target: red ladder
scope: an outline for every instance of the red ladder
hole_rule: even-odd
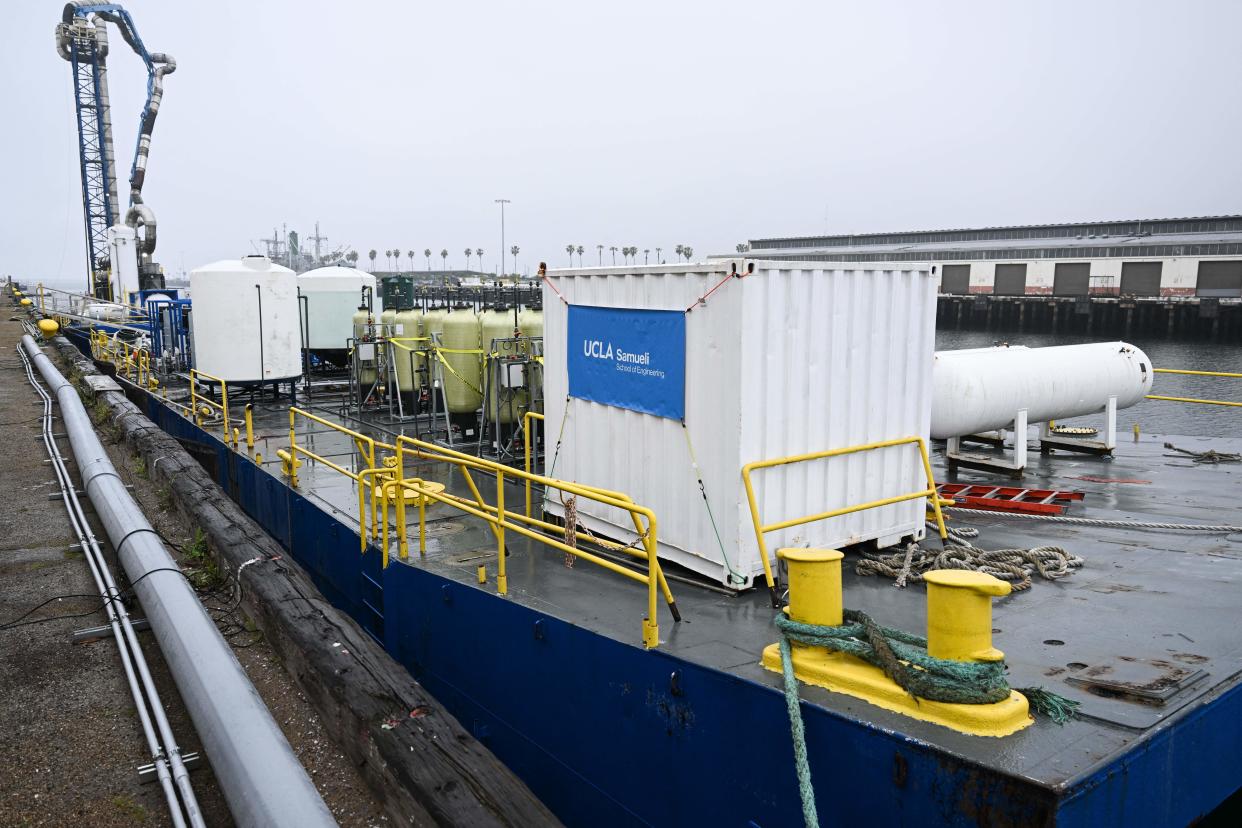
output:
[[[1063,514],[1067,504],[1084,499],[1083,491],[1067,491],[946,483],[936,486],[940,497],[953,500],[957,506],[995,511],[1055,515]]]

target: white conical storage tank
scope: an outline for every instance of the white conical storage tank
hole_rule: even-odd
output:
[[[284,381],[298,377],[302,370],[300,325],[296,275],[292,270],[273,263],[265,256],[248,256],[242,259],[223,260],[192,270],[190,276],[190,291],[193,303],[193,341],[195,368],[229,383],[254,383]]]
[[[382,311],[380,294],[376,289],[376,278],[371,274],[350,267],[333,266],[315,269],[297,276],[297,286],[305,301],[305,320],[307,347],[315,351],[347,350],[347,341],[353,334],[352,318],[362,300],[363,288],[369,288],[373,301],[374,312],[378,319]]]

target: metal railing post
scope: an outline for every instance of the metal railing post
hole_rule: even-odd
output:
[[[498,468],[496,474],[497,496],[497,536],[498,554],[497,580],[498,592],[502,595],[507,594],[507,587],[505,535],[505,522],[504,475]]]
[[[418,502],[419,522],[419,545],[420,557],[426,557],[426,525],[425,510],[426,498],[421,493],[423,482],[421,478],[416,478],[415,482],[420,488],[420,493]]]
[[[295,417],[296,419],[295,409],[290,408],[289,415],[290,460],[290,484],[293,488],[297,488],[298,484],[298,478],[297,471],[298,463],[296,439]]]
[[[656,537],[656,519],[653,512],[646,511],[645,515],[648,520],[648,531],[644,542],[647,548],[648,570],[647,576],[648,598],[648,616],[644,619],[643,630],[644,645],[650,650],[659,646],[659,627],[657,617],[657,575],[661,570],[658,563]]]
[[[253,403],[247,403],[244,410],[244,416],[246,440],[246,445],[248,449],[253,449],[255,445],[253,427]]]
[[[220,382],[222,401],[221,406],[223,418],[223,429],[225,442],[229,444],[231,437],[231,433],[228,403],[227,383],[223,381]]]
[[[195,424],[202,427],[202,415],[198,404],[197,385],[197,372],[191,369],[190,374],[191,405]]]

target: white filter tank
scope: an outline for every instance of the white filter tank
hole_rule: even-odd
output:
[[[1151,362],[1139,348],[1124,342],[1099,343],[1037,348],[1009,346],[936,352],[934,365],[931,436],[939,440],[1009,427],[1018,411],[1026,409],[1029,424],[1102,412],[1111,397],[1115,397],[1118,410],[1138,404],[1150,391],[1153,379]]]
[[[373,275],[353,268],[334,266],[315,269],[297,276],[298,288],[305,299],[305,321],[307,344],[311,350],[344,350],[348,348],[347,340],[353,335],[352,318],[360,303],[363,289],[368,287],[373,297],[375,315],[379,317],[382,311],[380,294],[376,289],[376,280]]]
[[[228,382],[251,383],[289,380],[302,374],[301,335],[297,294],[297,279],[294,271],[273,263],[265,256],[248,256],[242,259],[223,260],[193,270],[190,275],[190,291],[193,303],[193,347],[196,368]]]

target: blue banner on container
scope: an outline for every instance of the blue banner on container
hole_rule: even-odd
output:
[[[673,311],[570,305],[568,309],[567,352],[569,396],[677,420],[684,419],[686,343],[684,311]]]

